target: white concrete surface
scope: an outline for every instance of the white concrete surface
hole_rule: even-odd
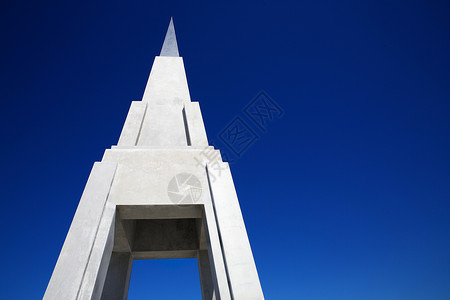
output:
[[[208,146],[208,142],[201,112],[200,107],[198,102],[189,102],[184,104],[184,113],[186,130],[189,136],[189,146],[193,146],[206,147]]]
[[[44,300],[77,299],[126,299],[133,259],[175,258],[196,257],[198,261],[203,300],[243,300],[264,299],[236,193],[228,165],[222,161],[219,151],[209,146],[198,102],[191,102],[182,58],[178,54],[172,21],[160,56],[155,58],[142,101],[133,101],[127,117],[117,146],[106,150],[101,163],[95,163],[46,292]],[[194,193],[197,197],[184,197],[190,201],[179,203],[174,202],[173,194]],[[180,178],[195,178],[195,189],[186,182],[179,182]]]
[[[95,163],[92,170],[79,204],[71,225],[62,249],[45,294],[44,299],[58,300],[61,299],[78,299],[81,285],[86,272],[86,269],[92,254],[94,243],[96,240],[101,218],[106,205],[110,189],[115,173],[117,164],[113,163]]]
[[[245,226],[234,185],[230,170],[226,163],[222,163],[222,168],[216,168],[208,165],[208,173],[214,176],[215,180],[210,180],[210,189],[212,196],[212,200],[215,210],[227,272],[228,278],[230,282],[230,289],[233,299],[259,300],[264,299],[258,275],[249,243]]]
[[[133,101],[131,104],[125,123],[123,128],[118,142],[118,146],[136,146],[138,138],[140,134],[141,129],[143,120],[147,107],[147,103],[140,101]]]

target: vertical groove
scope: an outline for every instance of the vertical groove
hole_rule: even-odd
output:
[[[189,128],[188,127],[186,114],[185,107],[183,107],[182,112],[184,124],[186,137],[187,142],[187,146],[192,146],[189,132]]]
[[[148,107],[148,103],[146,103],[143,115],[139,129],[136,139],[134,147],[135,146],[139,145],[138,144],[138,143],[141,133],[144,121],[146,116],[146,112]]]

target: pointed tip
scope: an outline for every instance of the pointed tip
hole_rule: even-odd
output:
[[[174,26],[173,23],[173,18],[171,17],[168,29],[165,38],[161,51],[160,56],[166,56],[179,57],[178,47],[177,44]]]

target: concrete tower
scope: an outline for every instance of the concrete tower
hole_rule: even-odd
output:
[[[174,27],[171,20],[160,55],[155,58],[142,100],[132,102],[117,146],[107,149],[101,161],[94,164],[43,299],[50,300],[89,299],[103,299],[110,300],[127,298],[133,259],[197,258],[203,299],[259,300],[264,298],[257,273],[235,189],[228,164],[222,161],[219,151],[209,146],[198,102],[191,102],[183,61],[179,56]]]

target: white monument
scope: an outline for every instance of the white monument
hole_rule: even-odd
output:
[[[155,58],[142,100],[132,102],[117,146],[106,150],[101,162],[95,162],[44,296],[45,300],[94,299],[127,299],[132,263],[134,259],[197,258],[203,299],[228,299],[241,300],[264,299],[238,200],[228,164],[222,161],[219,151],[209,146],[198,102],[191,102],[182,57],[179,56],[173,23],[171,19],[160,55]]]

